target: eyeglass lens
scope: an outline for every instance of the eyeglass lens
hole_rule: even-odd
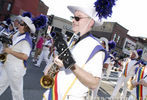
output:
[[[81,20],[80,19],[80,17],[75,16],[71,16],[71,18],[76,20],[77,21]]]

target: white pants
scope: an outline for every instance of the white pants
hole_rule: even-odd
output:
[[[130,95],[128,99],[129,100],[136,100],[136,98],[134,96]]]
[[[109,63],[108,69],[106,71],[106,79],[108,79],[110,74],[111,74],[111,70],[113,66],[114,65],[110,65]]]
[[[111,94],[111,98],[114,99],[116,96],[118,92],[122,85],[123,85],[123,90],[121,94],[121,98],[126,97],[127,91],[127,82],[130,77],[126,77],[122,75],[121,75],[120,79],[119,77],[117,83],[114,90],[113,91],[112,96]]]
[[[49,50],[42,50],[41,54],[40,54],[38,62],[37,60],[37,65],[40,66],[40,65],[43,60],[44,59],[47,65],[49,61],[48,57],[49,53]]]
[[[86,100],[85,97],[79,97],[68,95],[67,95],[65,99],[66,100]],[[45,93],[43,95],[43,99],[41,100],[48,100],[49,90],[45,91]],[[59,98],[57,99],[61,100],[63,99]]]
[[[0,62],[0,75],[1,77],[1,73],[3,64]]]
[[[20,68],[20,69],[19,73],[16,72],[14,66],[10,65],[12,66],[2,66],[2,68],[0,78],[0,95],[2,95],[2,94],[8,87],[9,85],[12,92],[12,94],[13,100],[24,100],[23,93],[23,77],[25,73],[26,70],[24,68]]]

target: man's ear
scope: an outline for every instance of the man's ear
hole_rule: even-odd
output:
[[[94,21],[92,18],[89,25],[91,27],[93,27],[95,22]]]

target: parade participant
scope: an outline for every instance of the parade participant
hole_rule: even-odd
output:
[[[110,57],[109,56],[105,63],[105,64],[109,64],[108,65],[106,72],[106,79],[108,80],[110,73],[111,75],[111,70],[113,66],[114,68],[115,58],[117,53],[116,52],[112,52],[114,53],[109,55]]]
[[[44,41],[44,34],[42,32],[41,36],[37,42],[36,47],[34,58],[32,59],[34,63],[35,62],[36,62],[38,58],[38,57],[40,54],[42,50]]]
[[[7,58],[3,66],[2,65],[2,70],[0,78],[0,95],[10,86],[12,93],[13,100],[24,100],[23,93],[23,78],[26,72],[26,60],[27,60],[29,56],[31,51],[32,45],[30,34],[30,32],[35,33],[35,29],[36,31],[34,24],[33,24],[31,19],[27,17],[19,17],[21,18],[21,22],[19,24],[18,31],[19,29],[19,34],[14,34],[17,36],[13,36],[12,42],[13,42],[12,46],[9,47],[4,49],[4,53],[7,53]]]
[[[1,26],[0,35],[4,35],[6,33],[7,35],[8,31],[9,33],[8,26],[10,23],[10,19],[5,20],[7,21],[2,21]]]
[[[45,15],[42,15],[42,14],[33,19],[33,23],[35,23],[36,27],[38,27],[37,30],[39,30],[41,29],[47,25],[48,20],[47,17]],[[35,55],[33,59],[33,62],[36,62],[39,55],[39,56],[42,50],[43,47],[43,43],[44,43],[44,37],[45,36],[44,33],[41,34],[41,37],[39,39],[36,45],[36,51],[35,51]],[[38,26],[39,26],[39,27]]]
[[[138,66],[138,70],[137,68],[136,73],[134,79],[131,81],[132,83],[133,90],[131,91],[131,95],[130,95],[128,100],[146,100],[147,98],[147,65],[144,65],[141,67]],[[147,53],[145,54],[144,54],[142,58],[143,58],[144,61],[147,61]]]
[[[110,53],[112,49],[114,49],[116,47],[116,43],[112,40],[110,41],[108,41],[107,45],[109,46],[107,47],[108,49],[107,53],[108,51],[108,56],[105,62],[104,63],[104,68],[106,68],[107,69],[109,65],[109,63],[112,61],[110,61],[113,57],[111,53]],[[111,68],[110,67],[110,69],[111,69]]]
[[[44,99],[53,100],[54,98],[60,100],[85,100],[87,93],[90,89],[94,90],[98,87],[100,78],[101,78],[103,63],[105,57],[105,53],[106,52],[100,51],[105,49],[101,46],[101,45],[90,32],[90,31],[94,25],[100,25],[100,21],[105,15],[105,17],[110,15],[110,11],[109,13],[106,9],[102,9],[108,7],[109,10],[109,11],[112,10],[112,5],[113,7],[114,2],[110,1],[111,2],[107,1],[102,2],[101,0],[94,2],[91,0],[93,2],[88,5],[83,6],[85,7],[75,6],[68,6],[68,9],[74,14],[72,24],[72,28],[75,34],[78,34],[80,31],[80,39],[75,45],[71,51],[74,58],[76,62],[70,69],[65,69],[61,60],[56,57],[54,61],[60,68],[60,70],[57,75],[56,73],[55,79],[55,83],[53,87],[55,87],[56,88],[51,88],[47,91],[46,91],[44,95]],[[94,54],[91,59],[89,61],[88,59],[91,54]],[[93,50],[97,50],[98,51],[94,53]],[[96,12],[95,9],[99,11]],[[103,12],[105,12],[106,10],[107,14]],[[102,48],[101,50],[99,49]]]
[[[49,56],[49,60],[43,71],[44,75],[47,75],[49,70],[51,66],[54,62],[54,59],[57,54],[58,54],[55,49],[54,44],[54,42],[52,38],[54,37],[55,33],[54,32],[50,33],[53,35],[48,35],[51,37],[52,41],[52,46],[50,48],[50,52],[48,58]]]
[[[36,67],[40,67],[40,65],[43,60],[44,59],[47,65],[49,61],[49,56],[48,58],[50,51],[50,49],[52,45],[52,40],[50,36],[45,36],[46,38],[45,37],[45,42],[43,44],[43,48],[40,55],[38,60],[36,64],[35,65]]]
[[[99,40],[104,48],[107,50],[105,51],[109,51],[108,44],[109,41],[104,37],[101,37]]]
[[[138,50],[134,50],[130,52],[130,58],[129,58],[124,62],[123,66],[123,70],[121,76],[119,77],[115,87],[111,96],[112,99],[116,99],[115,98],[118,92],[122,85],[123,83],[123,90],[121,94],[121,98],[125,98],[127,93],[127,83],[130,78],[134,76],[135,72],[136,65],[134,65],[138,62],[137,61],[136,59],[140,56],[139,55],[137,51]]]
[[[104,74],[106,74],[106,79],[108,79],[109,74],[110,76],[110,71],[114,65],[114,59],[116,58],[114,58],[116,55],[116,53],[112,55],[111,53],[110,55],[110,51],[115,48],[116,44],[114,41],[108,41],[106,38],[102,37],[101,36],[100,40],[102,44],[103,48],[104,47],[108,53],[107,56],[108,54],[106,61],[104,62],[103,69],[104,73],[102,74],[106,73]],[[105,75],[102,75],[102,77],[103,76]]]

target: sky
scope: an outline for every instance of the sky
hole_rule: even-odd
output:
[[[113,12],[111,17],[106,19],[103,19],[103,21],[116,22],[128,30],[128,34],[132,36],[137,36],[146,37],[147,39],[147,9],[147,0],[117,0],[116,3],[116,4],[113,8]],[[91,0],[41,0],[49,7],[48,14],[49,15],[53,14],[54,15],[65,19],[70,20],[70,16],[72,16],[72,13],[67,9],[67,5],[78,4],[76,5],[89,4]]]

